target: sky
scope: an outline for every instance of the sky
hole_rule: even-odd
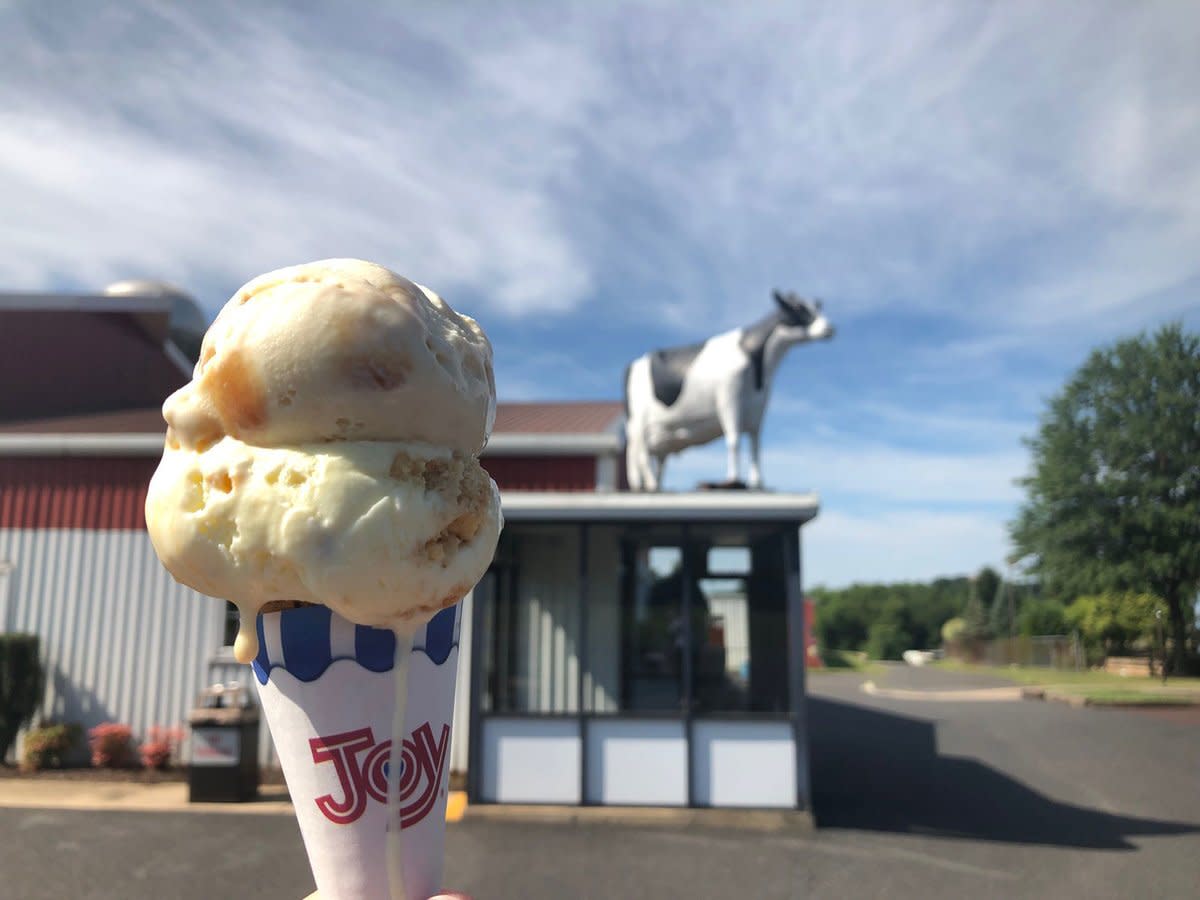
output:
[[[1031,435],[1046,401],[1094,347],[1176,320],[1200,329],[1200,4],[1099,2],[568,3],[361,3],[351,18],[340,4],[32,2],[0,4],[0,290],[97,290],[118,279],[148,276],[184,286],[212,316],[242,282],[271,268],[334,255],[370,258],[430,287],[479,320],[493,340],[500,400],[619,398],[623,366],[648,349],[692,342],[762,317],[775,287],[822,298],[837,339],[794,349],[778,372],[764,432],[764,477],[770,489],[817,491],[822,512],[803,533],[807,585],[922,579],[1005,565]],[[686,451],[666,464],[668,488],[724,476],[724,448],[718,444]]]

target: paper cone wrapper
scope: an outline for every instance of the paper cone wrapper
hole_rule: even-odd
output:
[[[288,785],[315,880],[323,900],[388,900],[390,895],[386,854],[388,764],[393,733],[395,636],[391,631],[353,625],[324,607],[311,606],[258,616],[260,653],[252,664],[263,708]],[[440,891],[442,880],[450,735],[457,668],[460,605],[441,612],[415,634],[410,651],[401,784],[402,854],[407,900],[424,900]]]

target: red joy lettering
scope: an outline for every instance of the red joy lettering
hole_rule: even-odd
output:
[[[374,745],[373,733],[369,727],[339,734],[311,739],[310,747],[314,763],[332,762],[343,793],[343,798],[337,801],[330,793],[317,798],[315,802],[320,810],[329,820],[339,824],[348,824],[359,819],[365,810],[366,800],[362,772],[358,764],[357,753]]]
[[[360,818],[365,810],[368,797],[382,803],[387,802],[387,778],[383,770],[389,759],[392,743],[389,739],[375,744],[372,729],[364,728],[325,737],[310,739],[310,749],[315,763],[332,762],[342,791],[340,800],[329,793],[315,799],[316,804],[323,815],[336,824],[349,824]],[[450,727],[444,723],[436,740],[430,723],[423,723],[401,744],[400,801],[401,828],[411,827],[425,818],[435,805],[442,783],[448,756]],[[359,757],[365,750],[367,755],[360,761]]]
[[[435,804],[441,787],[448,752],[450,728],[448,724],[442,724],[440,738],[435,741],[430,723],[425,723],[416,729],[411,740],[405,740],[406,764],[411,758],[415,764],[405,767],[404,775],[411,771],[413,777],[404,779],[401,785],[401,827],[411,827],[421,821],[431,810]],[[422,784],[422,790],[410,804],[404,805],[405,801],[415,792],[418,784]]]

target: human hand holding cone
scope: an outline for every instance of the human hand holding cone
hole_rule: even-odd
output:
[[[318,887],[325,898],[395,897],[423,900],[437,887],[444,815],[444,780],[457,651],[457,604],[491,563],[501,525],[498,491],[477,461],[495,415],[490,343],[472,320],[454,313],[438,296],[375,265],[353,260],[331,260],[265,274],[237,292],[208,330],[192,382],[166,401],[167,445],[147,496],[147,522],[156,551],[175,578],[199,591],[237,603],[243,619],[235,650],[241,662],[253,662],[263,704],[294,800]],[[265,612],[282,601],[295,608]]]

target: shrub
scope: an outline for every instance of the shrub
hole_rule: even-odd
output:
[[[145,741],[140,746],[139,751],[143,767],[149,769],[162,770],[168,767],[183,737],[183,730],[178,727],[169,728],[154,726],[148,729]]]
[[[866,650],[867,654],[871,659],[882,660],[899,660],[906,649],[911,649],[912,642],[909,634],[898,624],[894,622],[882,621],[872,624],[869,629]]]
[[[940,632],[943,643],[951,643],[963,636],[967,626],[966,620],[961,617],[954,617],[945,621],[941,627]]]
[[[29,723],[41,700],[43,685],[43,673],[39,658],[39,640],[36,635],[18,634],[0,634],[0,763],[6,758],[19,730]]]
[[[131,747],[132,731],[129,726],[117,723],[103,723],[94,727],[88,731],[93,766],[117,768],[130,764],[132,754]]]
[[[1139,638],[1153,638],[1156,624],[1155,611],[1164,608],[1160,600],[1152,595],[1144,594],[1110,592],[1097,595],[1079,597],[1065,609],[1063,613],[1066,625],[1078,631],[1091,647],[1100,647],[1109,652],[1124,653]]]
[[[82,729],[77,723],[45,723],[39,727],[30,729],[25,735],[21,768],[27,771],[34,771],[50,767],[57,768],[63,766],[63,760],[80,739],[82,735]]]

